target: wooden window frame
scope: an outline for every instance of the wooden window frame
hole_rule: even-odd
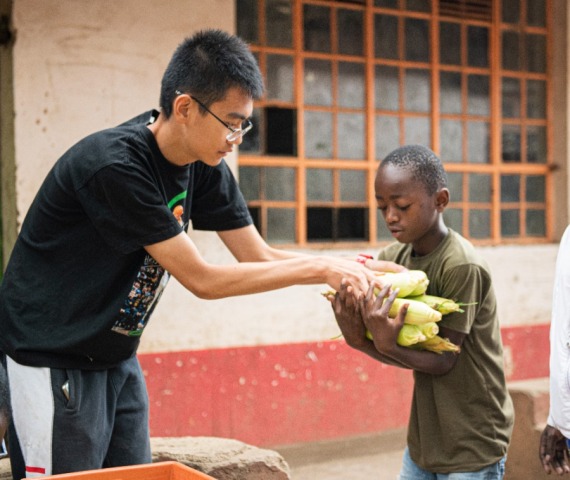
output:
[[[374,7],[374,0],[362,0],[362,4],[323,0],[292,0],[293,44],[291,48],[265,47],[265,0],[258,0],[259,43],[251,45],[252,51],[258,56],[261,69],[265,72],[267,54],[287,54],[293,56],[294,74],[294,97],[292,103],[265,99],[256,102],[256,108],[275,107],[289,107],[297,111],[297,156],[269,156],[239,152],[239,167],[291,167],[296,169],[296,201],[255,200],[249,202],[250,207],[260,208],[261,223],[267,228],[267,208],[293,208],[296,212],[295,243],[282,246],[305,248],[351,248],[374,247],[387,243],[378,239],[378,225],[374,192],[374,178],[378,164],[375,154],[375,128],[374,77],[376,65],[391,65],[401,69],[420,66],[430,71],[431,87],[431,110],[428,114],[431,127],[431,147],[436,154],[440,153],[439,75],[443,71],[460,72],[463,77],[471,73],[482,73],[490,77],[490,105],[489,126],[490,144],[489,163],[445,162],[447,173],[486,174],[491,176],[491,204],[452,201],[450,207],[462,208],[463,226],[468,225],[470,210],[474,208],[491,208],[490,237],[485,239],[474,238],[464,229],[462,234],[478,245],[546,243],[553,241],[553,185],[551,79],[552,24],[550,0],[546,0],[546,27],[503,25],[501,18],[501,0],[492,1],[492,22],[476,18],[469,20],[440,16],[436,0],[430,13],[396,10]],[[304,116],[306,111],[327,110],[334,115],[347,110],[334,104],[325,108],[312,106],[308,109],[303,102],[303,63],[307,59],[325,59],[332,62],[335,74],[340,61],[362,62],[365,66],[365,159],[361,160],[305,158]],[[306,171],[311,168],[328,168],[333,170],[335,198],[325,206],[330,208],[347,207],[368,208],[369,216],[368,240],[361,242],[307,242],[307,184]],[[500,180],[503,174],[530,175],[543,175],[545,179],[545,214],[545,237],[527,236],[523,228],[521,235],[515,238],[501,236],[501,207],[510,206],[500,201]],[[304,5],[326,6],[331,9],[331,44],[336,45],[336,13],[339,8],[363,11],[364,21],[364,56],[352,56],[335,53],[308,52],[303,50],[303,30],[302,13]],[[427,20],[430,28],[430,61],[425,63],[397,60],[379,59],[374,56],[374,15],[378,13],[388,13],[399,18],[417,18]],[[439,61],[439,27],[441,20],[460,23],[462,35],[466,35],[467,26],[483,26],[489,29],[489,64],[488,68],[443,65]],[[501,33],[512,28],[528,33],[538,33],[546,36],[547,61],[545,73],[503,71],[501,64]],[[501,87],[504,76],[521,79],[521,85],[534,78],[546,83],[546,119],[536,120],[527,118],[526,113],[516,120],[501,118]],[[546,163],[505,163],[501,161],[501,126],[510,123],[520,125],[523,133],[529,125],[546,126]],[[366,203],[341,201],[338,197],[340,170],[360,170],[366,173]],[[403,110],[400,97],[400,108],[395,114],[398,118],[402,145],[405,119],[417,115]],[[525,225],[524,213],[534,206],[523,197],[515,204],[519,208],[521,225]],[[338,75],[332,74],[333,100],[338,88]],[[526,89],[521,87],[521,104],[526,106]],[[467,198],[468,182],[463,182],[463,199]],[[404,39],[403,21],[399,21],[400,38]],[[464,113],[456,117],[463,120],[463,129],[467,128]],[[526,152],[526,137],[522,135],[522,151]],[[466,88],[462,88],[462,101],[466,102]],[[462,49],[467,49],[467,39],[462,40]],[[400,92],[405,77],[400,75]],[[333,153],[337,151],[335,132]],[[463,141],[464,157],[467,145]],[[262,230],[262,234],[267,239],[267,232]],[[466,58],[467,52],[463,51],[462,58]],[[399,49],[405,48],[402,40]],[[402,51],[398,58],[405,58]],[[526,13],[523,7],[522,19]]]

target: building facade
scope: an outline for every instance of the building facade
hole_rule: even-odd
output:
[[[352,256],[362,252],[373,254],[390,240],[374,205],[373,179],[378,160],[400,144],[422,143],[442,157],[449,173],[452,204],[446,214],[447,223],[477,244],[492,267],[498,297],[508,378],[514,380],[548,375],[548,328],[557,243],[568,221],[568,8],[566,0],[208,0],[173,0],[168,2],[89,0],[0,0],[0,135],[3,247],[6,259],[24,215],[43,179],[57,158],[82,136],[119,123],[158,104],[160,79],[172,52],[184,37],[202,28],[218,28],[238,34],[249,42],[264,74],[268,93],[254,106],[254,129],[235,156],[228,159],[239,179],[259,231],[271,244],[312,253]],[[218,435],[268,446],[362,435],[405,426],[411,389],[410,374],[372,361],[342,343],[329,305],[319,294],[322,287],[292,287],[276,292],[212,301],[198,300],[172,280],[143,337],[140,352],[151,396],[151,430],[155,436]],[[216,263],[234,261],[213,233],[189,232],[206,259]]]

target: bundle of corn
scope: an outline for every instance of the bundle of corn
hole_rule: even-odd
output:
[[[439,328],[437,324],[442,318],[442,316],[453,312],[464,312],[460,307],[465,305],[449,299],[425,294],[429,281],[425,272],[418,270],[409,270],[402,272],[378,272],[378,277],[382,285],[391,285],[391,289],[398,289],[398,293],[391,307],[388,315],[392,318],[396,317],[402,305],[409,304],[404,320],[404,324],[398,335],[397,343],[401,346],[422,350],[428,350],[440,354],[447,351],[459,353],[460,347],[454,344],[447,339],[439,336]],[[327,298],[336,293],[330,290],[322,293]],[[372,340],[372,334],[367,331],[366,336]],[[380,289],[376,289],[374,294],[378,295]]]

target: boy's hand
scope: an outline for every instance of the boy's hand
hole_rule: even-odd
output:
[[[365,327],[372,335],[375,347],[381,353],[390,356],[390,352],[397,347],[397,337],[404,323],[404,319],[408,308],[408,304],[403,305],[399,311],[395,319],[389,317],[389,312],[394,300],[398,293],[397,289],[390,291],[391,287],[389,284],[382,287],[377,297],[374,296],[374,290],[376,286],[372,284],[365,296],[361,296],[359,300],[359,310]]]
[[[337,323],[347,344],[353,348],[360,350],[370,341],[366,337],[366,330],[358,308],[358,301],[354,289],[345,278],[341,283],[340,288],[330,300]]]
[[[570,467],[568,464],[569,453],[565,438],[559,430],[551,426],[547,425],[544,429],[541,435],[540,440],[539,456],[544,469],[547,474],[554,473],[562,475],[570,472]]]

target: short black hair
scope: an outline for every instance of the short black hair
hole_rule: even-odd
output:
[[[429,195],[436,193],[439,189],[447,187],[447,175],[441,161],[433,151],[426,147],[421,145],[408,145],[397,148],[387,155],[380,163],[380,168],[389,165],[394,165],[409,170],[414,179],[422,183],[425,187]]]
[[[263,79],[256,60],[248,46],[242,39],[221,30],[212,29],[200,31],[184,40],[176,49],[164,73],[161,84],[160,106],[163,113],[168,119],[172,112],[172,104],[177,91],[193,95],[202,103],[207,106],[223,99],[230,88],[237,87],[253,99],[259,99],[263,94],[264,88]]]

